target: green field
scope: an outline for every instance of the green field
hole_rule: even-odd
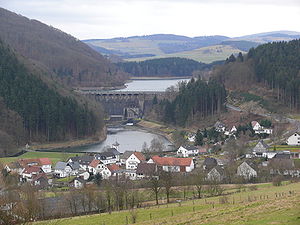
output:
[[[237,54],[242,51],[236,48],[226,45],[216,45],[214,46],[205,47],[189,51],[181,52],[169,54],[160,54],[154,57],[150,57],[134,58],[126,60],[128,61],[141,61],[149,59],[158,58],[175,57],[179,57],[193,59],[193,60],[205,63],[209,63],[220,60],[224,60],[232,54]]]
[[[70,153],[52,152],[28,152],[18,157],[12,157],[0,158],[0,162],[4,164],[5,164],[16,161],[19,159],[24,158],[24,159],[35,158],[49,158],[52,162],[53,166],[54,165],[59,161],[64,161],[71,157],[78,155],[82,155],[79,153]]]
[[[277,187],[269,185],[258,186],[259,188],[253,191],[245,191],[229,195],[226,197],[215,197],[166,205],[155,206],[147,208],[143,208],[132,211],[125,211],[99,214],[48,221],[34,223],[34,225],[56,224],[63,225],[103,225],[132,224],[133,215],[136,215],[136,224],[211,224],[252,224],[274,224],[295,225],[300,223],[300,182]]]

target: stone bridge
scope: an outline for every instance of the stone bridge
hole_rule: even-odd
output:
[[[152,102],[155,95],[159,99],[164,98],[166,92],[148,91],[122,91],[116,90],[112,91],[92,90],[82,90],[78,92],[87,96],[92,99],[96,100],[96,101],[101,103],[104,108],[105,112],[109,115],[112,120],[117,120],[135,118],[142,117],[144,113],[148,108],[152,106]]]

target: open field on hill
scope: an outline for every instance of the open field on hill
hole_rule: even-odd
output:
[[[128,59],[127,61],[141,61],[149,59],[159,58],[174,57],[179,57],[193,59],[193,60],[205,63],[209,63],[220,60],[224,60],[232,54],[237,54],[242,51],[236,48],[226,45],[217,45],[213,46],[205,47],[189,51],[181,52],[170,54],[161,54],[154,57],[145,57]]]
[[[299,203],[300,197],[300,183],[294,183],[276,187],[269,185],[259,185],[257,190],[249,190],[225,196],[215,197],[191,201],[181,202],[170,204],[137,209],[133,211],[126,211],[107,213],[56,220],[32,223],[35,225],[43,225],[52,224],[69,225],[73,224],[80,225],[94,225],[98,224],[103,225],[132,224],[134,217],[136,220],[136,224],[198,224],[283,224],[288,225],[299,224],[300,220],[300,207]]]
[[[16,161],[19,159],[24,158],[22,159],[33,158],[49,158],[52,162],[53,166],[54,164],[55,166],[56,162],[63,160],[63,161],[69,158],[77,155],[82,155],[79,153],[70,153],[52,152],[29,152],[17,157],[10,157],[0,158],[0,162],[4,164]]]

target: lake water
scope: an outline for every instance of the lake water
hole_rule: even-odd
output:
[[[109,129],[106,140],[99,144],[87,146],[64,149],[60,149],[63,151],[70,152],[100,152],[104,150],[107,146],[111,147],[111,145],[117,141],[120,145],[119,146],[119,152],[130,151],[141,151],[144,142],[147,142],[148,148],[151,144],[151,141],[156,138],[162,141],[165,146],[167,150],[170,150],[171,143],[165,138],[159,135],[151,133],[132,127],[129,129],[123,128]],[[155,91],[162,92],[166,90],[169,86],[175,85],[179,82],[184,81],[189,81],[189,79],[180,79],[176,78],[174,79],[144,79],[146,80],[133,79],[125,85],[128,86],[123,89],[119,89],[119,91]]]
[[[113,143],[119,142],[119,151],[122,153],[126,151],[141,151],[145,141],[149,147],[151,145],[151,141],[155,138],[159,139],[164,145],[166,150],[170,150],[170,146],[171,144],[165,137],[148,132],[134,127],[127,128],[119,127],[121,128],[108,129],[107,138],[102,143],[93,145],[77,147],[64,149],[61,149],[61,151],[70,152],[102,152],[107,147],[111,147]]]
[[[156,79],[144,80],[132,79],[131,82],[126,83],[126,85],[127,87],[123,89],[120,89],[120,91],[153,91],[164,92],[167,88],[171,86],[175,86],[178,82],[184,81],[188,81],[191,79]]]

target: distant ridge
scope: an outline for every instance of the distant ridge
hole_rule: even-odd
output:
[[[156,34],[140,36],[120,37],[108,39],[94,39],[82,40],[100,53],[108,56],[113,55],[117,56],[124,60],[135,61],[141,61],[155,58],[178,57],[182,57],[208,63],[218,60],[224,60],[231,54],[236,54],[240,52],[247,52],[251,47],[256,47],[260,44],[276,41],[289,41],[295,39],[300,38],[300,32],[292,31],[271,31],[273,32],[268,32],[230,38],[230,37],[220,35],[188,37],[187,36],[171,34]]]

